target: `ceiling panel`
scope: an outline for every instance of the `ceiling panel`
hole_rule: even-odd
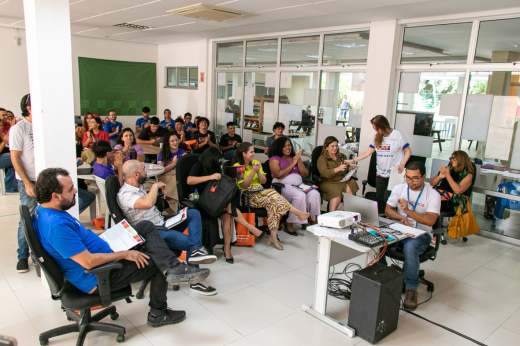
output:
[[[230,3],[222,5],[222,6],[240,10],[252,12],[256,12],[265,10],[297,5],[309,3],[314,2],[311,0],[288,0],[284,1],[274,0],[265,0],[261,1],[255,0],[242,0]],[[224,2],[225,0],[221,1]]]
[[[417,3],[430,1],[432,0],[371,0],[373,1],[380,4],[384,6],[393,6],[407,4]]]
[[[5,2],[1,5],[0,6],[0,16],[4,18],[22,18],[23,20],[23,2],[20,0],[19,1],[15,0],[12,0]],[[0,4],[4,1],[0,0]]]

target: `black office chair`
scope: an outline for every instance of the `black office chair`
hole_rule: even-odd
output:
[[[22,227],[25,237],[30,248],[33,261],[38,264],[45,274],[51,293],[51,299],[61,301],[62,306],[65,310],[67,319],[77,323],[65,325],[39,334],[40,346],[48,345],[50,338],[75,332],[79,332],[76,346],[82,346],[88,332],[93,331],[101,331],[119,334],[116,342],[124,342],[126,331],[125,327],[108,323],[98,322],[109,315],[115,321],[119,316],[114,305],[110,306],[113,302],[128,298],[133,294],[130,285],[111,293],[110,288],[109,274],[112,269],[122,268],[122,264],[118,262],[112,262],[84,271],[87,274],[95,274],[98,282],[99,294],[89,294],[82,292],[65,279],[60,267],[52,257],[45,251],[40,242],[33,227],[33,220],[27,206],[21,205],[19,209],[22,223]],[[98,306],[108,307],[92,316],[91,309]]]

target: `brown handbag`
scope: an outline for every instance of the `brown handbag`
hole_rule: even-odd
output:
[[[451,221],[449,225],[447,234],[449,238],[456,239],[458,243],[461,237],[471,235],[480,232],[480,229],[473,214],[472,215],[470,203],[468,197],[464,196],[467,200],[466,207],[467,208],[466,212],[462,213],[462,202],[459,206],[456,214]]]

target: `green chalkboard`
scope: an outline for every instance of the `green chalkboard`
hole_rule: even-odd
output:
[[[156,63],[130,62],[79,57],[78,62],[79,67],[80,99],[81,114],[88,112],[106,116],[109,110],[115,110],[117,115],[141,115],[141,111],[144,106],[148,106],[151,110],[150,115],[157,115]]]

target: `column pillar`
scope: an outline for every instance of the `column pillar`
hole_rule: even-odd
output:
[[[24,0],[24,8],[30,92],[31,96],[35,161],[37,174],[45,168],[60,167],[69,171],[72,179],[76,185],[77,180],[75,138],[71,43],[69,0]],[[71,215],[78,217],[78,200],[75,207],[69,210]]]

